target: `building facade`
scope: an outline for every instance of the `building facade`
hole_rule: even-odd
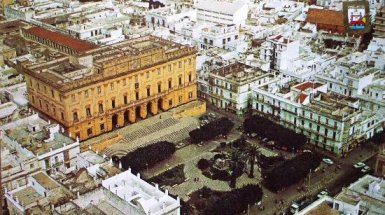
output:
[[[79,137],[81,141],[147,117],[191,101],[196,100],[196,74],[195,67],[196,49],[184,46],[152,36],[147,36],[136,39],[125,41],[111,45],[84,51],[80,43],[77,48],[83,52],[69,51],[71,55],[54,61],[28,67],[23,70],[25,74],[30,105],[61,124],[71,137]],[[48,44],[56,46],[52,39]],[[36,39],[46,36],[41,35]]]
[[[339,96],[335,94],[327,92],[327,88],[326,84],[307,82],[299,83],[295,83],[278,84],[280,83],[265,85],[253,89],[253,109],[256,113],[266,117],[299,133],[302,133],[309,138],[309,142],[319,147],[333,152],[337,154],[343,154],[349,151],[362,141],[369,138],[382,129],[380,122],[376,114],[370,111],[365,111],[360,108],[358,99]]]

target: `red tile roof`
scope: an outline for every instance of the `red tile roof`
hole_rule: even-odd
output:
[[[299,103],[301,103],[301,105],[304,101],[308,96],[308,95],[301,93],[298,98]]]
[[[77,52],[83,52],[91,50],[97,48],[98,46],[89,42],[72,37],[71,36],[56,32],[52,31],[39,27],[32,27],[28,29],[25,31],[40,38],[44,38],[53,42],[56,43],[60,44],[76,51]]]
[[[305,91],[307,89],[311,88],[315,89],[321,86],[321,84],[319,83],[309,82],[305,82],[300,84],[296,86],[295,87],[295,88],[300,90],[301,91]]]
[[[306,20],[308,22],[316,24],[326,24],[331,25],[344,26],[344,15],[342,11],[329,10],[323,9],[309,8]]]

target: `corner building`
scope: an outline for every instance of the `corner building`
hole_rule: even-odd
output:
[[[22,35],[27,39],[40,43],[68,54],[66,57],[26,67],[22,70],[26,78],[29,101],[31,106],[58,122],[63,126],[70,136],[84,140],[92,137],[135,122],[171,108],[187,103],[196,99],[196,52],[194,48],[188,47],[156,37],[148,36],[124,41],[116,44],[100,47],[94,47],[84,41],[79,40],[75,43],[66,43],[62,37],[70,37],[50,30],[40,35],[33,34],[36,30],[22,29]],[[58,35],[62,38],[56,41]]]

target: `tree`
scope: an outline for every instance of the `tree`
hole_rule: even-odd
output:
[[[256,153],[256,148],[252,146],[252,148],[251,146],[248,153],[249,159],[250,169],[249,174],[249,178],[254,178],[254,168]]]
[[[273,191],[277,191],[296,183],[305,177],[312,170],[314,170],[320,165],[321,159],[320,157],[310,152],[306,152],[290,160],[282,163],[274,168],[270,171],[264,172],[264,182],[266,186]]]
[[[201,170],[207,169],[210,165],[210,164],[209,160],[205,159],[200,159],[197,164],[198,168]]]
[[[207,141],[212,139],[220,135],[226,135],[230,132],[234,125],[234,123],[227,118],[226,117],[222,117],[203,126],[197,129],[193,130],[189,132],[189,135],[193,143],[199,143],[203,141]]]
[[[263,137],[276,141],[279,146],[291,149],[298,149],[302,147],[306,143],[307,139],[303,134],[299,134],[289,129],[284,127],[258,115],[255,115],[245,119],[243,126],[244,126],[244,130],[246,134],[255,133]]]
[[[238,214],[247,209],[248,205],[261,201],[263,194],[261,187],[257,185],[246,185],[241,188],[232,190],[232,191],[224,193],[217,198],[216,198],[214,202],[210,202],[207,206],[206,211],[205,209],[204,214],[211,215],[231,215]]]
[[[122,163],[122,167],[125,169],[131,168],[132,172],[136,173],[145,168],[150,167],[161,161],[170,157],[174,153],[176,149],[174,144],[166,141],[162,141],[143,147],[139,148],[134,151],[129,153],[125,156],[118,160]],[[118,158],[113,158],[116,159]]]

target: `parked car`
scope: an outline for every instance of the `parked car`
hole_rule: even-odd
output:
[[[370,171],[370,167],[368,166],[364,166],[361,170],[362,173],[368,173]]]
[[[330,165],[334,164],[334,163],[331,159],[327,158],[323,158],[322,160],[325,164],[326,163]]]
[[[353,166],[358,169],[359,169],[363,168],[366,164],[362,162],[359,162],[353,165]]]
[[[210,112],[209,114],[208,112],[208,116],[215,119],[216,118],[216,114]]]
[[[321,198],[328,195],[329,194],[327,190],[324,190],[320,192],[317,196],[319,198]]]

